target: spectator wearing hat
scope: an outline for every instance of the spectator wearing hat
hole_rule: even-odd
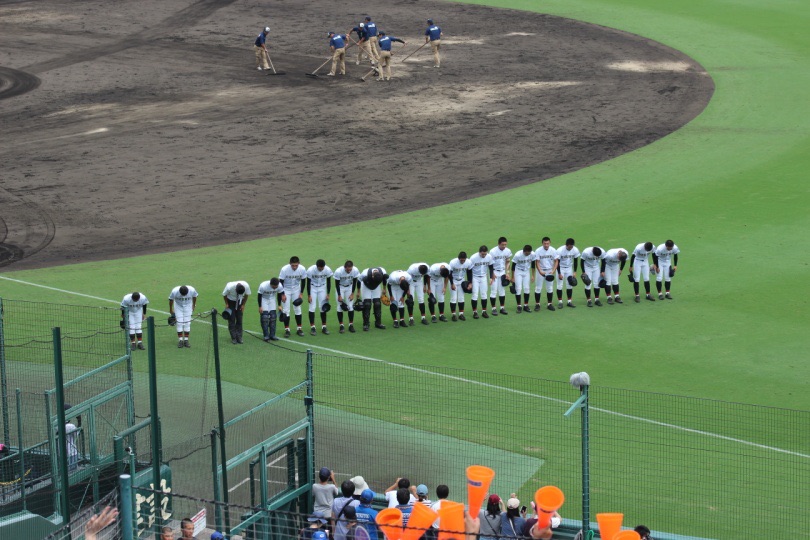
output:
[[[270,31],[270,27],[265,27],[263,31],[257,37],[254,42],[254,49],[256,60],[257,70],[261,71],[270,69],[267,58],[266,39]]]
[[[561,516],[556,511],[552,513],[550,525],[547,529],[537,529],[536,526],[538,519],[535,517],[526,520],[522,534],[523,536],[533,538],[541,539],[550,538],[552,534],[552,529],[558,528],[561,523]],[[536,517],[537,511],[536,506],[534,502],[530,502]]]
[[[525,517],[521,515],[520,508],[520,501],[513,492],[506,504],[506,512],[501,512],[501,520],[500,535],[506,537],[521,537],[525,523]]]
[[[218,531],[216,531],[211,534],[210,539],[211,540],[225,540],[224,534]]]
[[[370,539],[375,540],[378,538],[378,531],[376,523],[376,519],[378,512],[371,506],[376,494],[370,489],[366,488],[360,493],[359,505],[356,509],[357,520],[360,526],[362,526],[368,531]]]
[[[355,507],[359,505],[359,501],[353,498],[355,487],[351,480],[345,480],[341,485],[341,492],[342,496],[334,499],[332,506],[332,525],[334,533],[333,540],[346,540],[347,527],[347,523],[344,517],[345,513],[349,507]]]
[[[419,484],[416,489],[417,501],[415,502],[423,504],[429,508],[432,506],[433,502],[427,497],[429,492],[428,487],[424,484]]]
[[[488,499],[486,508],[479,511],[480,527],[480,540],[494,540],[500,535],[501,523],[501,514],[503,510],[503,503],[500,497],[496,494],[491,494]]]
[[[405,489],[409,494],[411,506],[417,499],[410,492],[411,485],[409,479],[405,478],[397,478],[395,482],[390,487],[385,490],[385,497],[388,504],[388,508],[393,508],[398,506],[397,493],[398,489]]]
[[[413,509],[414,501],[413,496],[407,488],[399,488],[396,492],[397,505],[394,507],[398,509],[402,512],[402,523],[403,527],[407,526],[410,515]]]
[[[331,517],[332,507],[335,497],[339,494],[337,486],[333,483],[335,482],[333,473],[328,467],[322,467],[319,472],[319,482],[314,484],[312,488],[314,503],[314,509],[312,517],[308,519],[311,522],[318,522],[322,524],[326,524],[329,517]]]
[[[349,480],[354,484],[355,488],[353,498],[357,500],[360,500],[362,494],[365,490],[369,490],[370,488],[366,482],[363,477],[358,475]]]
[[[436,493],[438,500],[431,505],[431,509],[438,513],[442,505],[443,501],[447,499],[449,495],[449,487],[443,484],[436,487]],[[433,523],[431,528],[426,535],[426,540],[435,540],[438,536],[438,532],[440,528],[440,518],[437,518]]]

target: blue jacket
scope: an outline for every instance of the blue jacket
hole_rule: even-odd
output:
[[[382,36],[378,39],[378,44],[381,50],[386,51],[391,51],[392,46],[392,42],[397,42],[404,43],[404,41],[398,38],[391,36],[386,35]]]
[[[330,46],[332,46],[336,49],[344,48],[347,37],[346,35],[334,34],[330,39]]]
[[[441,29],[438,25],[433,25],[428,27],[425,33],[426,36],[429,36],[430,41],[438,40],[441,36]]]

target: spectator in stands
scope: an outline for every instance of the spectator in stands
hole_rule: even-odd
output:
[[[363,491],[370,488],[366,482],[363,477],[358,475],[350,479],[353,483],[355,487],[353,498],[359,500]]]
[[[345,508],[343,519],[345,521],[346,531],[346,540],[355,540],[355,532],[358,526],[359,526],[356,511],[356,507],[350,505]]]
[[[185,540],[194,539],[194,522],[189,518],[187,517],[181,520],[181,539]]]
[[[385,496],[388,503],[388,507],[391,508],[397,507],[398,503],[397,496],[397,491],[400,489],[404,489],[408,490],[410,497],[410,502],[411,504],[417,500],[410,492],[411,485],[409,479],[405,478],[397,478],[395,482],[390,487],[385,490]]]
[[[520,507],[520,502],[513,493],[507,502],[506,507],[506,512],[501,513],[501,522],[500,535],[507,537],[521,537],[525,521],[525,517],[521,516]]]
[[[353,483],[349,480],[345,480],[341,485],[341,492],[342,496],[335,499],[332,505],[332,526],[334,533],[333,540],[346,540],[347,525],[346,521],[343,517],[348,507],[355,507],[359,505],[359,501],[355,500],[352,496],[355,488]]]
[[[312,517],[308,518],[310,522],[319,522],[325,524],[330,516],[331,518],[332,506],[335,498],[338,494],[338,490],[335,484],[334,475],[332,471],[326,467],[322,467],[319,472],[319,482],[313,485],[312,489],[314,500],[314,509]]]
[[[402,523],[403,527],[406,526],[413,508],[413,497],[407,488],[399,488],[396,492],[397,506],[394,507],[397,508],[402,512],[403,519]]]
[[[442,505],[442,501],[447,499],[449,495],[449,487],[443,484],[436,487],[436,493],[438,500],[431,505],[431,509],[438,513]],[[426,540],[435,540],[438,536],[438,531],[440,528],[440,518],[437,518],[432,525],[431,530],[426,535]]]
[[[419,484],[416,489],[417,501],[415,502],[423,504],[429,508],[433,505],[432,501],[427,498],[428,494],[428,487],[424,484]]]
[[[96,540],[98,533],[106,527],[115,522],[118,516],[118,510],[110,506],[106,506],[100,514],[94,515],[88,520],[85,526],[85,540]]]
[[[376,523],[376,519],[378,511],[372,508],[372,503],[376,494],[370,489],[366,489],[361,492],[360,496],[359,505],[356,509],[357,520],[360,526],[363,526],[368,532],[371,540],[377,540],[378,536],[378,531]]]
[[[491,494],[488,499],[486,508],[479,511],[480,529],[480,540],[493,540],[500,535],[501,523],[501,514],[503,510],[503,503],[500,497],[496,494]]]
[[[160,540],[174,540],[174,534],[173,529],[169,526],[163,526],[161,529],[161,533]]]
[[[76,424],[72,423],[69,418],[66,418],[66,423],[65,428],[67,448],[68,470],[72,472],[78,468],[79,460],[78,438],[79,434],[79,428],[81,425],[81,421],[80,417],[77,417]],[[72,408],[72,404],[64,403],[64,410],[67,411]]]
[[[649,528],[643,525],[638,525],[633,529],[638,533],[642,540],[653,540],[651,536],[650,537],[651,532]]]
[[[523,531],[523,536],[528,537],[532,537],[532,529],[535,529],[536,524],[538,520],[537,517],[534,517],[526,520]],[[561,523],[561,517],[559,513],[554,511],[551,518],[550,529],[555,529],[559,527]],[[536,516],[537,514],[536,506],[534,502],[530,502]]]

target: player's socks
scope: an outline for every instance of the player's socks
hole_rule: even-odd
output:
[[[302,315],[295,315],[295,318],[297,326],[300,329],[302,325]]]
[[[553,293],[547,293],[547,302],[548,304],[552,304],[553,302]]]
[[[478,301],[476,300],[471,300],[471,303],[473,311],[477,311],[477,307]]]
[[[650,287],[650,283],[649,281],[645,281],[644,284],[646,294],[649,295],[650,293],[651,288]]]
[[[521,306],[521,298],[519,294],[515,295],[516,300],[516,304],[517,306]]]
[[[635,295],[638,296],[639,294],[639,284],[638,282],[634,282],[633,285]]]
[[[322,325],[326,325],[327,315],[325,312],[321,312],[321,321]]]
[[[661,293],[662,289],[662,283],[657,281],[656,280],[656,284],[657,292]]]
[[[619,285],[612,285],[612,288],[614,295],[618,295],[619,293]]]
[[[309,321],[311,326],[314,327],[315,323],[315,314],[314,312],[310,312],[308,315]]]
[[[535,292],[534,295],[535,299],[535,303],[539,305],[541,296],[541,293],[537,292]]]
[[[529,293],[524,293],[523,298],[524,298],[523,303],[526,306],[530,305],[529,304],[529,297],[530,297]]]
[[[483,311],[487,309],[487,300],[483,299],[481,301]]]
[[[505,305],[505,294],[504,296],[500,296],[499,299],[500,307],[502,307],[502,309]]]
[[[422,302],[420,303],[419,304],[419,308],[421,316],[424,317],[426,312],[425,311],[425,304],[426,303]]]
[[[568,289],[566,290],[567,300],[570,301],[572,300],[573,289]]]
[[[343,325],[343,312],[338,312],[337,315],[338,321],[340,325]]]

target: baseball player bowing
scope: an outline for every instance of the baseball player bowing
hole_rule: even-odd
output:
[[[390,310],[393,320],[393,327],[395,328],[407,326],[405,319],[405,300],[409,295],[412,284],[412,279],[409,273],[403,270],[395,270],[389,275],[386,285],[389,294],[390,302]]]
[[[649,256],[655,245],[651,242],[645,242],[637,245],[631,256],[629,270],[633,277],[635,298],[636,303],[640,303],[639,286],[639,279],[643,277],[646,296],[646,300],[655,301],[651,293],[649,277],[650,272],[649,261]]]
[[[282,316],[285,327],[285,337],[290,337],[290,305],[292,304],[297,327],[297,336],[304,336],[302,328],[302,314],[301,305],[303,302],[303,291],[302,286],[306,285],[307,273],[297,256],[290,257],[290,262],[281,269],[278,277],[281,284],[283,285],[285,298],[282,304]]]
[[[483,318],[489,318],[487,310],[487,288],[494,283],[494,279],[493,266],[494,262],[492,256],[489,254],[487,246],[482,245],[477,253],[470,258],[472,265],[472,295],[471,302],[474,314],[473,318],[478,320],[479,316],[477,307],[477,303],[480,296],[482,307],[482,314]]]
[[[514,255],[511,260],[512,277],[511,280],[515,289],[515,295],[517,307],[517,313],[526,312],[530,312],[529,300],[530,294],[530,285],[532,278],[532,269],[534,265],[535,257],[535,253],[532,249],[531,245],[526,244],[521,252]],[[521,293],[523,297],[521,303]]]
[[[444,314],[447,285],[448,285],[450,274],[450,269],[448,263],[434,263],[430,268],[428,273],[431,298],[435,301],[430,303],[431,320],[435,323],[437,320],[435,314],[435,307],[434,302],[438,303],[439,309],[439,316],[438,320],[442,322],[447,322],[447,318]],[[455,285],[450,283],[451,290],[455,289]]]
[[[427,325],[425,305],[425,296],[427,285],[423,277],[429,272],[429,266],[423,262],[419,262],[410,265],[407,271],[411,277],[413,283],[410,294],[414,297],[419,306],[422,324]],[[408,305],[409,315],[409,325],[413,325],[413,305]]]
[[[673,299],[670,293],[671,287],[671,280],[674,275],[677,268],[679,249],[677,245],[671,240],[666,240],[666,242],[658,246],[653,253],[654,270],[656,274],[656,283],[659,299]],[[662,292],[662,280],[665,287],[665,296]]]
[[[309,319],[311,327],[310,334],[314,336],[317,334],[315,323],[315,315],[316,309],[320,314],[322,334],[328,335],[329,331],[327,327],[326,321],[328,309],[328,298],[331,291],[331,278],[334,272],[328,267],[323,259],[318,259],[316,263],[307,269],[307,288],[309,308]]]
[[[498,239],[498,243],[497,247],[493,248],[490,253],[493,259],[493,272],[495,280],[491,289],[490,297],[492,306],[492,312],[493,316],[497,316],[499,312],[496,306],[496,296],[499,296],[500,308],[500,313],[505,315],[509,313],[505,308],[506,288],[505,284],[510,283],[509,272],[509,268],[512,252],[507,246],[507,238],[502,236]]]
[[[545,287],[547,299],[547,309],[551,311],[555,311],[553,304],[553,282],[559,263],[559,257],[556,249],[550,246],[550,237],[544,237],[542,240],[542,245],[535,250],[535,263],[536,269],[535,292],[535,306],[534,311],[540,311],[540,300],[543,288]]]
[[[452,278],[452,282],[454,286],[451,290],[451,311],[452,315],[451,319],[454,323],[458,320],[465,321],[466,319],[464,313],[465,293],[471,291],[472,273],[472,263],[467,257],[466,252],[461,251],[458,256],[450,261],[449,266]],[[466,283],[466,290],[464,285]]]
[[[365,268],[360,274],[358,278],[360,283],[361,296],[363,300],[363,330],[368,332],[370,324],[370,318],[372,307],[373,306],[375,321],[375,328],[381,329],[385,329],[381,319],[382,306],[381,301],[381,296],[383,284],[388,278],[384,268],[381,267]]]
[[[576,308],[572,301],[573,287],[572,283],[575,283],[575,277],[578,267],[578,259],[580,256],[580,252],[575,246],[575,242],[573,238],[568,238],[564,246],[561,246],[557,251],[558,255],[557,288],[558,307],[563,308],[562,294],[562,290],[565,285],[566,289],[567,305],[570,308]]]
[[[122,323],[127,313],[129,333],[132,351],[136,348],[141,350],[145,349],[142,339],[143,335],[142,330],[142,324],[146,316],[148,300],[145,295],[136,291],[124,296],[121,303],[122,311]]]
[[[190,347],[189,337],[190,333],[190,325],[196,305],[198,294],[194,287],[185,285],[173,288],[169,296],[169,313],[175,317],[175,325],[178,338],[178,348]]]
[[[340,326],[339,333],[345,333],[344,318],[344,312],[348,312],[349,332],[354,333],[355,329],[353,325],[354,315],[354,301],[358,278],[360,273],[354,266],[353,261],[347,260],[342,267],[335,271],[333,275],[337,299],[337,313],[338,321]]]
[[[280,339],[276,336],[277,316],[278,305],[276,300],[280,297],[283,303],[285,299],[283,287],[278,278],[274,278],[261,283],[258,289],[258,301],[261,327],[263,331],[263,338],[265,342],[272,341],[277,341]]]
[[[604,251],[599,246],[592,246],[584,249],[581,254],[582,268],[582,279],[584,284],[587,303],[587,307],[602,306],[600,298],[600,288],[598,284],[601,280],[601,263],[605,256]],[[591,292],[593,289],[594,299],[591,298]]]
[[[614,248],[606,252],[601,263],[601,275],[605,280],[605,290],[608,304],[619,303],[623,303],[620,297],[619,276],[624,267],[628,257],[627,251],[622,248]]]
[[[248,299],[251,293],[249,285],[246,281],[235,281],[227,283],[222,293],[226,308],[230,310],[230,316],[228,319],[228,328],[231,336],[232,344],[243,344],[243,322],[244,310]]]

